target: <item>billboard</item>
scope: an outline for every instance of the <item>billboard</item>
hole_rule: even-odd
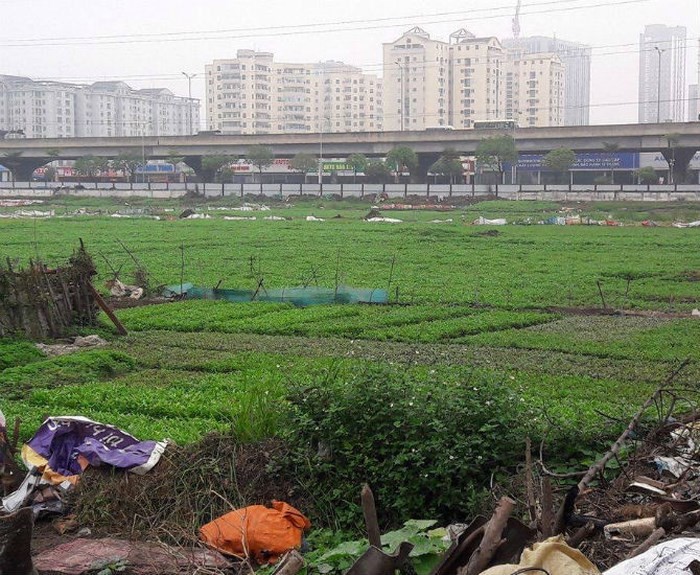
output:
[[[599,152],[582,152],[576,154],[576,160],[571,169],[580,171],[585,170],[600,170],[600,171],[613,169],[620,170],[635,170],[639,168],[639,154],[632,152],[617,152],[613,153]],[[548,169],[544,165],[544,154],[523,154],[519,156],[517,168],[520,171],[545,171]]]
[[[669,169],[669,165],[663,155],[659,152],[645,152],[640,154],[640,167],[651,167],[657,170],[665,171]],[[691,161],[689,167],[693,170],[700,170],[700,152],[697,152]]]

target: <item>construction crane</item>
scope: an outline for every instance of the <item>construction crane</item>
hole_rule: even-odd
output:
[[[520,28],[520,21],[519,21],[521,6],[521,0],[518,0],[516,6],[515,15],[512,21],[512,26],[513,36],[515,39],[519,39],[521,29]]]

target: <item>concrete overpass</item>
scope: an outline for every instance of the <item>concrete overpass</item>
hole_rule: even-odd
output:
[[[88,155],[113,158],[126,151],[142,154],[148,159],[163,159],[179,155],[199,174],[203,174],[202,158],[206,156],[225,155],[244,157],[252,145],[269,145],[276,157],[290,158],[299,153],[318,155],[322,140],[324,157],[346,157],[354,153],[361,153],[371,157],[383,156],[396,146],[405,145],[415,150],[420,160],[420,172],[424,173],[447,147],[466,155],[472,155],[482,139],[502,132],[514,136],[519,153],[545,153],[560,147],[570,148],[576,152],[604,151],[604,143],[616,144],[620,151],[643,152],[661,152],[668,160],[672,160],[678,181],[684,180],[689,162],[700,147],[700,122],[685,123],[633,124],[570,127],[518,128],[511,130],[464,130],[349,133],[278,134],[241,136],[206,135],[175,137],[24,139],[0,140],[0,163],[11,169],[18,180],[29,180],[34,169],[56,159],[75,159]],[[667,134],[675,134],[675,145],[670,148]]]

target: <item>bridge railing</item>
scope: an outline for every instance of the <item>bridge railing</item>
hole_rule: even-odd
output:
[[[188,193],[196,193],[209,198],[222,197],[275,197],[279,198],[302,197],[334,197],[342,199],[362,198],[371,199],[379,195],[389,199],[399,200],[417,197],[438,201],[447,201],[451,198],[495,198],[511,200],[599,201],[700,201],[700,184],[654,185],[534,185],[530,184],[510,185],[462,184],[458,185],[436,184],[247,184],[232,183],[202,184],[186,183],[102,183],[66,182],[60,184],[44,182],[0,182],[0,197],[48,197],[59,194],[80,197],[140,197],[160,199],[171,199],[181,197]]]

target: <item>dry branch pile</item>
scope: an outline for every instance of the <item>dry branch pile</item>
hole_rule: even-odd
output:
[[[78,327],[95,325],[98,311],[90,279],[97,273],[92,260],[81,244],[80,249],[72,256],[66,266],[53,270],[37,262],[31,262],[27,268],[18,268],[8,259],[5,265],[0,265],[0,337],[11,336],[20,336],[38,340],[65,336]]]

